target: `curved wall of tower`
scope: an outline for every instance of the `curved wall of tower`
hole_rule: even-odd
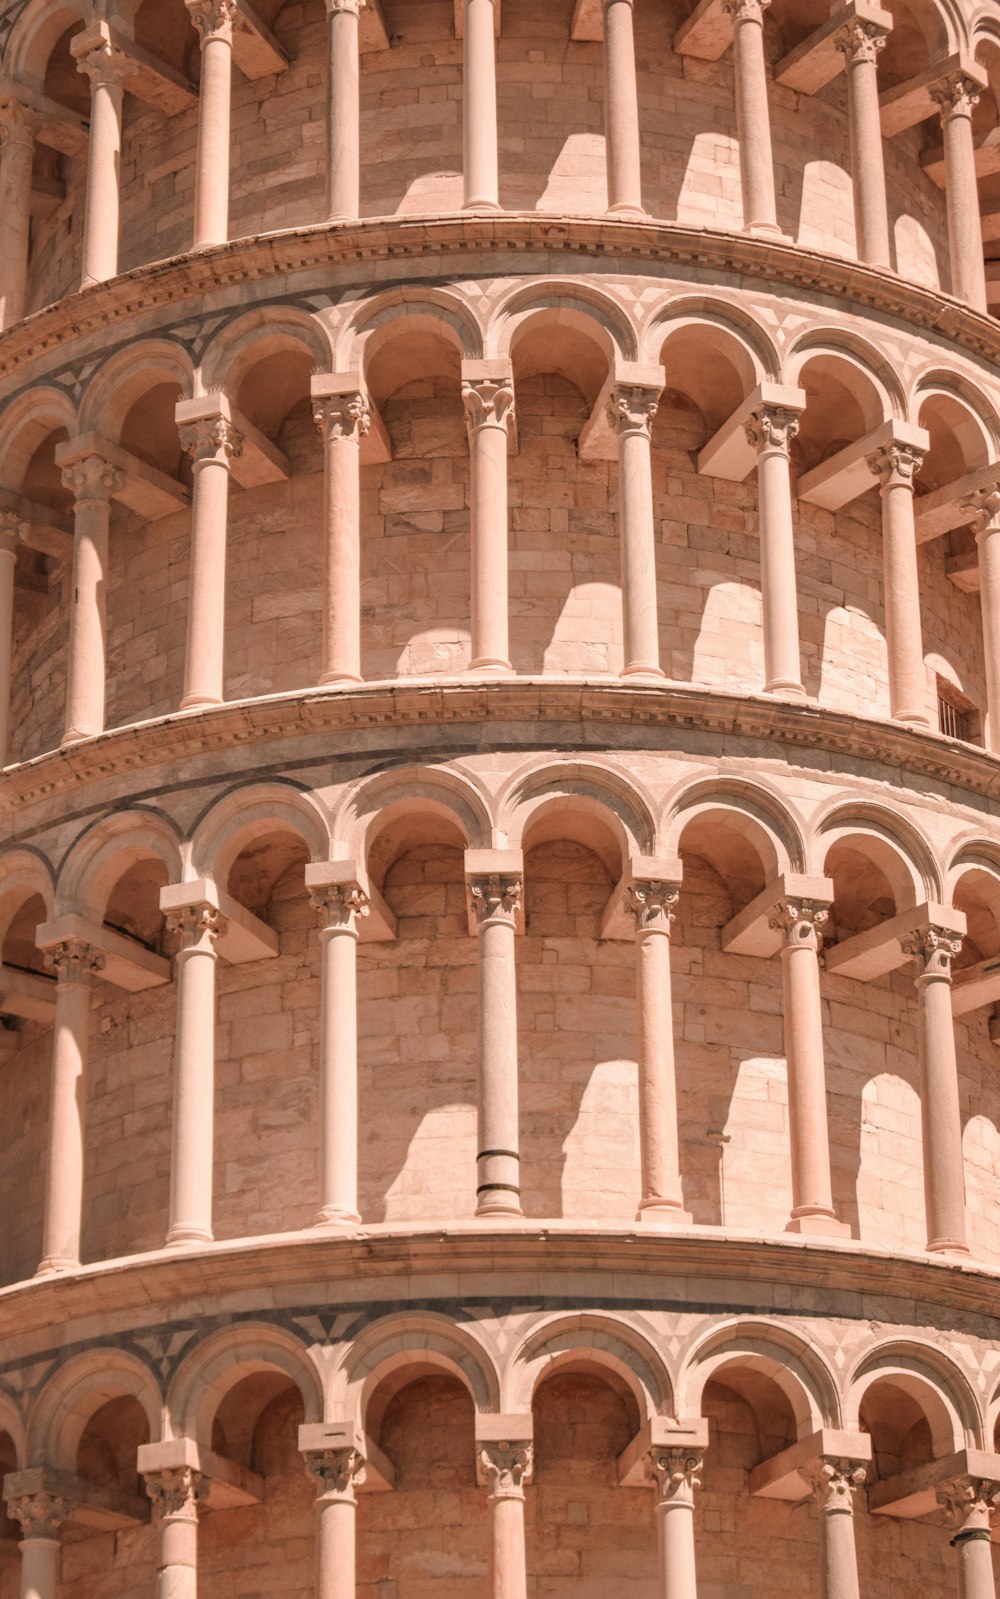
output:
[[[1000,1009],[1000,270],[1000,30],[989,4],[699,0],[233,0],[9,0],[0,6],[0,1197],[0,1599],[595,1599],[623,1581],[642,1599],[993,1595],[991,1528],[1000,1488]]]

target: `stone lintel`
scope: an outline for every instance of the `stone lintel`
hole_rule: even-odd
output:
[[[207,420],[220,419],[229,423],[242,440],[242,449],[231,459],[231,476],[241,488],[253,488],[290,479],[291,471],[287,458],[266,436],[241,414],[225,394],[219,392],[196,398],[180,400],[176,405],[175,418],[178,428]]]
[[[392,460],[392,447],[388,432],[359,372],[315,374],[311,379],[310,391],[312,400],[317,401],[355,393],[362,394],[368,406],[370,415],[370,428],[360,441],[360,460],[362,465],[384,464]]]
[[[978,468],[958,479],[914,501],[914,517],[917,543],[923,543],[970,523],[973,513],[963,507],[963,501],[973,494],[1000,489],[1000,463],[992,463]]]
[[[1000,1455],[973,1449],[964,1449],[898,1475],[871,1483],[868,1490],[869,1512],[909,1520],[939,1511],[936,1494],[938,1485],[958,1477],[1000,1482]]]
[[[237,0],[237,12],[233,29],[233,58],[246,78],[253,80],[286,70],[289,65],[289,57],[271,30],[267,27],[247,0]]]
[[[890,138],[936,114],[939,108],[933,97],[933,90],[956,72],[961,72],[982,88],[988,87],[988,79],[984,70],[968,52],[961,51],[942,61],[935,62],[918,75],[882,92],[879,97],[881,126],[884,137]]]
[[[36,933],[36,946],[42,950],[51,948],[69,939],[79,939],[105,956],[105,963],[100,973],[101,980],[130,992],[138,992],[170,983],[170,962],[137,941],[104,925],[75,914],[67,914],[38,926]]]
[[[122,487],[111,494],[114,499],[146,520],[151,520],[183,510],[190,505],[191,493],[187,487],[101,435],[91,432],[66,441],[55,448],[55,460],[57,467],[64,468],[90,456],[97,456],[122,473]]]
[[[190,1469],[208,1479],[209,1487],[204,1504],[207,1509],[220,1510],[240,1507],[261,1502],[264,1496],[264,1482],[261,1476],[213,1452],[191,1438],[179,1438],[141,1445],[138,1450],[137,1463],[139,1474],[144,1476],[161,1471]]]
[[[600,939],[632,942],[635,937],[635,921],[627,906],[626,897],[630,886],[637,881],[659,881],[680,886],[683,879],[683,863],[679,857],[634,856],[630,858],[603,911],[600,933]]]
[[[831,904],[834,896],[834,884],[827,877],[790,872],[779,875],[721,929],[721,948],[727,953],[771,957],[779,951],[783,942],[782,930],[770,926],[771,915],[776,905],[786,900],[808,900],[824,906]]]
[[[971,593],[980,591],[980,575],[977,549],[973,549],[946,558],[945,567],[947,577],[961,591]]]
[[[798,500],[835,511],[877,486],[877,480],[868,465],[868,457],[880,449],[895,445],[926,451],[929,447],[929,437],[926,430],[904,421],[891,418],[801,476],[796,487]]]
[[[70,111],[41,92],[13,79],[7,78],[0,80],[0,99],[14,99],[37,117],[36,139],[48,147],[68,156],[82,156],[87,154],[89,135],[89,120]]]
[[[355,1489],[358,1493],[390,1492],[395,1486],[395,1469],[392,1463],[354,1421],[332,1422],[300,1424],[298,1431],[298,1449],[302,1454],[318,1453],[352,1448],[365,1462],[364,1476]]]
[[[757,1465],[750,1474],[750,1493],[756,1497],[778,1499],[795,1502],[805,1499],[812,1491],[809,1483],[799,1470],[819,1459],[830,1458],[848,1460],[855,1464],[866,1465],[872,1460],[871,1438],[866,1434],[851,1434],[839,1430],[823,1428]]]
[[[357,918],[359,942],[393,942],[397,936],[397,918],[376,887],[372,884],[364,867],[351,858],[331,861],[307,863],[305,870],[305,884],[308,891],[314,893],[326,888],[357,884],[369,900],[368,914]]]
[[[73,517],[64,515],[49,507],[38,504],[17,493],[7,490],[0,490],[0,510],[14,512],[28,526],[24,541],[26,546],[59,560],[71,558],[73,547]]]
[[[455,38],[464,38],[464,20],[465,0],[454,0],[454,18]],[[501,35],[502,17],[502,0],[492,0],[494,15],[494,32],[497,37]]]
[[[54,1018],[56,983],[55,979],[34,973],[21,971],[0,965],[0,1014],[46,1024]]]
[[[382,0],[366,0],[366,4],[362,7],[359,24],[359,46],[362,54],[390,49],[390,39],[383,9]]]
[[[619,361],[601,389],[590,415],[582,428],[578,442],[578,457],[582,460],[603,460],[618,462],[618,440],[611,422],[608,407],[615,390],[620,387],[662,390],[667,379],[663,365]]]
[[[142,1498],[113,1487],[99,1484],[68,1471],[41,1466],[7,1474],[3,1481],[3,1498],[8,1502],[29,1495],[42,1493],[64,1500],[67,1506],[66,1519],[75,1525],[97,1531],[115,1531],[147,1523],[150,1518],[150,1505]]]
[[[105,20],[96,20],[74,37],[71,44],[71,52],[78,61],[94,50],[103,48],[117,52],[126,63],[122,75],[123,87],[136,98],[169,116],[189,109],[198,103],[198,90],[193,82],[137,44],[134,39]]]
[[[904,965],[913,958],[902,946],[909,935],[928,926],[945,927],[964,937],[966,930],[966,916],[959,910],[930,902],[915,906],[868,930],[826,948],[825,961],[829,973],[870,981]]]
[[[277,957],[278,951],[277,934],[210,879],[200,879],[166,886],[160,890],[160,909],[166,915],[191,907],[207,905],[219,912],[226,925],[217,942],[218,953],[230,964],[240,964]]]
[[[953,1015],[960,1016],[1000,1000],[1000,957],[994,957],[953,973],[951,997]]]
[[[570,38],[575,42],[603,42],[604,33],[603,24],[603,0],[575,0],[575,4],[571,24]]]
[[[674,36],[672,48],[677,55],[688,55],[705,60],[719,60],[732,41],[733,25],[722,0],[699,0],[694,8]]]
[[[652,1488],[653,1480],[646,1472],[646,1457],[651,1450],[660,1449],[690,1450],[692,1454],[701,1454],[709,1445],[709,1428],[707,1419],[702,1417],[683,1419],[657,1416],[645,1421],[638,1432],[618,1458],[617,1466],[619,1487]]]
[[[466,849],[464,857],[464,872],[467,888],[467,907],[468,925],[470,936],[476,936],[478,929],[478,919],[469,888],[470,879],[481,877],[496,876],[523,880],[524,858],[521,849]],[[522,935],[525,930],[523,894],[519,898],[514,914],[515,931]]]
[[[697,471],[706,476],[736,482],[744,481],[757,464],[757,452],[746,436],[746,424],[754,413],[765,407],[775,407],[800,412],[806,405],[806,392],[797,387],[764,380],[748,395],[737,409],[722,425],[698,454]]]
[[[845,58],[835,41],[843,28],[855,22],[871,24],[887,33],[892,30],[893,22],[891,13],[865,0],[849,0],[846,4],[833,11],[828,19],[780,61],[775,68],[775,81],[785,87],[807,94],[814,94],[831,82],[845,68]]]
[[[990,126],[985,130],[973,129],[975,170],[978,178],[993,176],[1000,172],[1000,127]],[[938,142],[921,153],[920,160],[925,175],[941,188],[945,188],[946,174],[943,143]]]

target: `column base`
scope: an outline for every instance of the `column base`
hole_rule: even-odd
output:
[[[360,1225],[361,1219],[359,1213],[335,1207],[324,1207],[317,1215],[312,1224],[312,1228],[340,1231],[354,1231]]]
[[[184,1226],[169,1229],[164,1245],[165,1249],[176,1249],[201,1246],[212,1243],[214,1239],[212,1232],[208,1230]]]
[[[497,201],[486,198],[470,198],[463,203],[462,210],[466,212],[492,213],[499,213],[504,209]]]
[[[693,1220],[693,1215],[684,1209],[680,1203],[675,1203],[659,1198],[651,1198],[641,1202],[636,1214],[636,1220],[646,1225],[665,1228],[689,1226]]]
[[[654,679],[658,681],[666,680],[666,674],[659,665],[654,665],[637,662],[630,662],[622,668],[621,676],[627,678],[637,677]]]
[[[322,674],[317,681],[319,687],[343,685],[360,685],[364,680],[358,675],[345,672],[336,671]]]
[[[621,203],[607,207],[606,215],[610,217],[638,220],[647,220],[650,214],[642,207],[625,203]]]
[[[971,1257],[972,1252],[968,1244],[963,1241],[950,1239],[934,1239],[927,1242],[927,1253],[944,1254],[967,1259]]]
[[[466,669],[467,674],[480,673],[496,676],[514,676],[513,666],[509,661],[496,658],[483,657],[471,661]]]
[[[774,679],[764,684],[764,693],[805,701],[808,697],[803,685],[797,680]]]
[[[513,1203],[499,1200],[485,1200],[478,1202],[474,1214],[476,1219],[501,1220],[518,1220],[523,1219],[524,1214],[520,1206]]]
[[[907,726],[912,726],[925,731],[930,730],[931,726],[930,719],[925,712],[895,712],[891,714],[891,719]]]
[[[36,1278],[78,1269],[81,1263],[78,1259],[56,1256],[47,1256],[40,1263],[34,1275]]]
[[[191,709],[211,708],[225,703],[221,697],[199,694],[184,695],[179,704],[179,709],[183,711]]]
[[[103,732],[103,728],[89,729],[70,728],[64,733],[60,742],[61,748],[98,736]]]
[[[791,237],[783,231],[777,223],[761,222],[752,222],[744,225],[743,232],[751,237],[760,237],[787,242],[792,242]]]
[[[792,1216],[785,1228],[786,1232],[807,1236],[817,1236],[838,1237],[848,1239],[852,1236],[850,1226],[838,1220],[832,1213],[822,1212],[812,1212]]]

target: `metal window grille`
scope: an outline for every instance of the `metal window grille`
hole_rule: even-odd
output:
[[[939,727],[943,735],[962,741],[971,742],[971,718],[969,713],[939,695],[937,699]]]

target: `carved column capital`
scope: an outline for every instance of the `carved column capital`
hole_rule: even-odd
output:
[[[875,64],[880,53],[885,47],[887,40],[887,31],[875,23],[855,19],[843,27],[836,35],[834,41],[835,48],[845,57],[845,62],[848,67],[860,64]]]
[[[0,149],[9,144],[20,144],[30,150],[34,148],[35,139],[40,121],[39,116],[20,101],[14,94],[9,93],[0,98]]]
[[[179,952],[183,953],[197,946],[212,951],[218,939],[226,933],[228,926],[227,921],[216,908],[206,902],[180,907],[169,912],[164,920],[167,933],[179,934]]]
[[[358,443],[369,433],[372,425],[371,411],[367,398],[359,391],[354,391],[313,400],[313,415],[316,425],[325,444],[341,439],[351,439]]]
[[[675,917],[680,891],[680,885],[654,879],[634,879],[629,884],[624,894],[626,908],[634,916],[637,932],[658,931],[669,935],[671,924]]]
[[[944,1512],[946,1523],[957,1529],[951,1541],[953,1545],[972,1539],[991,1541],[991,1523],[1000,1502],[1000,1482],[963,1475],[938,1484],[935,1491],[937,1503]]]
[[[823,1512],[853,1514],[853,1494],[866,1481],[866,1468],[853,1460],[830,1456],[818,1458],[809,1464],[799,1468],[800,1474],[809,1483],[814,1499]]]
[[[180,425],[179,434],[182,449],[191,456],[195,467],[210,461],[215,461],[228,466],[233,458],[239,457],[244,449],[242,437],[227,417],[219,416],[205,417]]]
[[[961,509],[968,514],[970,526],[976,535],[983,533],[1000,523],[1000,477],[996,484],[967,496],[961,502]]]
[[[506,431],[514,413],[514,392],[511,384],[502,380],[486,378],[473,380],[468,378],[462,378],[462,400],[470,433],[482,427],[498,427]]]
[[[792,442],[798,434],[801,414],[796,410],[778,405],[766,405],[753,412],[744,425],[747,439],[751,447],[761,453],[766,450],[788,456]]]
[[[123,473],[99,456],[91,454],[77,459],[61,469],[63,486],[72,493],[76,506],[85,503],[109,503],[121,490],[124,484]]]
[[[365,1479],[365,1462],[363,1457],[354,1447],[346,1446],[322,1450],[311,1450],[304,1453],[304,1460],[307,1473],[317,1484],[317,1497],[351,1503],[356,1503],[356,1489]]]
[[[105,956],[79,937],[72,937],[58,943],[43,951],[43,960],[47,969],[54,972],[59,983],[78,984],[87,982],[91,976],[100,972],[105,966]]]
[[[480,926],[489,921],[505,921],[513,924],[517,912],[520,907],[524,880],[518,876],[498,874],[475,875],[467,879],[468,888],[477,922]]]
[[[645,1464],[646,1476],[654,1482],[660,1500],[693,1504],[695,1490],[700,1486],[700,1475],[703,1465],[703,1452],[688,1447],[655,1447],[648,1452]]]
[[[912,489],[914,477],[919,470],[926,452],[916,446],[892,444],[882,447],[867,457],[867,465],[878,480],[881,489],[902,486]]]
[[[762,26],[764,14],[772,0],[724,0],[724,9],[736,24],[747,22],[754,23]]]
[[[487,1442],[479,1444],[479,1462],[488,1485],[491,1496],[495,1498],[522,1498],[524,1483],[530,1479],[533,1463],[533,1443],[525,1440],[514,1442]]]
[[[918,967],[915,982],[919,983],[929,979],[951,980],[951,962],[960,953],[963,936],[951,929],[932,925],[914,931],[901,940],[901,946],[906,953],[914,958]]]
[[[92,40],[81,41],[84,47],[77,51],[71,46],[78,70],[88,78],[92,89],[99,86],[121,87],[131,64],[128,56],[107,37],[99,37]]]
[[[192,23],[199,35],[203,46],[212,39],[219,39],[231,44],[235,20],[238,13],[237,0],[185,0]]]
[[[787,899],[775,905],[769,917],[769,927],[783,932],[786,949],[811,948],[818,956],[823,940],[823,928],[829,918],[829,907],[824,903],[807,899]]]
[[[190,1466],[152,1470],[145,1474],[145,1489],[152,1503],[153,1516],[158,1520],[172,1518],[197,1519],[199,1505],[207,1496],[210,1486],[209,1479]]]
[[[358,883],[344,883],[324,887],[313,892],[310,897],[310,905],[319,912],[322,930],[338,931],[343,930],[357,932],[357,918],[370,915],[370,899]]]
[[[326,0],[326,8],[328,16],[345,13],[359,17],[368,0]]]
[[[17,547],[25,542],[30,531],[28,523],[15,512],[10,510],[0,510],[0,554],[16,555]]]
[[[659,406],[660,389],[620,383],[615,389],[607,402],[607,413],[613,432],[618,436],[635,433],[651,438],[652,423]]]
[[[38,1491],[6,1500],[7,1515],[20,1524],[21,1540],[58,1540],[62,1524],[69,1514],[70,1506],[66,1500],[43,1491]]]
[[[938,105],[943,123],[958,117],[971,118],[972,111],[979,100],[981,93],[981,85],[960,70],[949,74],[929,90],[930,97]]]

